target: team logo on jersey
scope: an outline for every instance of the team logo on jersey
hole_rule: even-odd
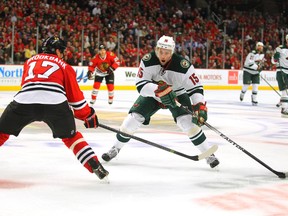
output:
[[[103,62],[99,67],[102,71],[106,71],[108,69],[109,65],[107,62]]]
[[[151,59],[151,54],[150,53],[145,55],[144,54],[143,61],[147,61]]]
[[[184,60],[181,60],[180,64],[183,68],[187,68],[191,65],[190,64],[186,59],[182,59]]]

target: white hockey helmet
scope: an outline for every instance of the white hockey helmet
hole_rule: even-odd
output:
[[[172,51],[173,54],[175,47],[175,43],[173,37],[162,35],[164,36],[161,36],[159,40],[158,39],[156,47],[159,48],[168,49]]]
[[[256,47],[260,46],[264,47],[264,44],[261,42],[257,42]]]

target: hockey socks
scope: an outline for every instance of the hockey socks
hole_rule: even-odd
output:
[[[7,134],[0,132],[0,146],[1,146],[8,140],[10,135],[8,134]]]
[[[79,161],[85,168],[89,170],[89,172],[93,173],[93,169],[89,163],[88,162],[91,158],[95,158],[93,159],[99,164],[98,159],[96,155],[92,149],[89,145],[84,139],[81,133],[80,132],[76,132],[75,136],[74,136],[70,138],[66,138],[62,139],[62,140],[68,148],[72,150],[76,157]]]

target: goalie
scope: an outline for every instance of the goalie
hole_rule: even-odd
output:
[[[136,86],[139,93],[140,94],[129,111],[128,115],[124,120],[119,130],[132,135],[143,125],[148,125],[150,121],[151,116],[156,113],[159,109],[169,109],[176,123],[182,131],[186,133],[190,140],[201,152],[205,152],[211,147],[207,140],[205,135],[201,128],[203,124],[207,119],[207,109],[202,86],[193,66],[190,62],[181,56],[174,54],[175,43],[172,37],[163,35],[157,42],[155,51],[147,54],[142,58],[136,80]],[[126,143],[131,139],[117,133],[114,146],[106,153],[102,155],[102,160],[109,161],[115,157]],[[206,158],[208,164],[213,168],[219,164],[219,161],[214,154]],[[176,100],[188,108],[195,113],[195,117],[185,111],[176,105]]]

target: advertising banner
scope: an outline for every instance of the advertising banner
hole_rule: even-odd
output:
[[[208,69],[195,69],[196,73],[204,86],[205,89],[241,89],[243,80],[243,74],[242,70],[230,70]],[[23,71],[23,65],[0,65],[0,91],[7,90],[19,90]],[[115,72],[115,90],[135,90],[135,77],[137,76],[138,68],[128,67],[119,67]],[[87,66],[75,66],[76,76],[80,86],[82,90],[91,90],[93,85],[93,80],[88,80],[87,74],[88,68]],[[260,82],[259,89],[266,90],[264,89],[271,90],[271,87],[267,83],[267,82],[276,89],[278,88],[275,71],[262,71],[260,75],[263,79],[262,78]],[[101,88],[106,89],[104,80]]]

